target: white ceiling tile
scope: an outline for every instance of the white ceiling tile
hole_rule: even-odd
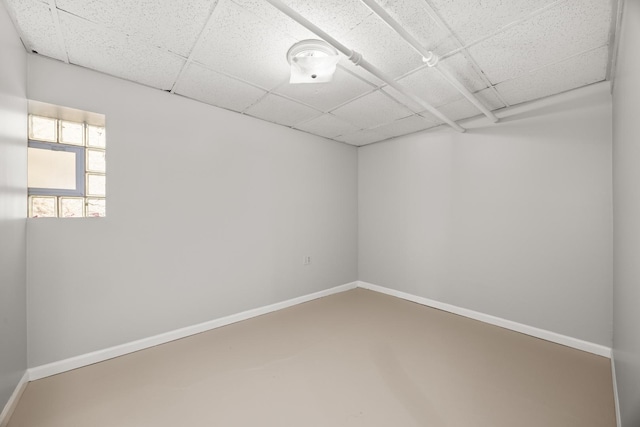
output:
[[[323,30],[334,37],[339,38],[360,24],[370,13],[369,9],[358,0],[326,0],[320,1],[298,0],[283,0],[284,3]],[[252,12],[277,29],[299,40],[318,37],[265,1],[261,0],[233,0],[234,2]]]
[[[442,75],[435,67],[426,67],[397,81],[409,89],[415,94],[435,107],[451,102],[462,97],[462,96]],[[458,54],[440,62],[437,67],[445,70],[454,75],[469,91],[474,92],[483,89],[487,86],[482,79],[475,71],[470,62],[462,54]],[[419,111],[424,110],[421,107]],[[407,104],[411,106],[414,104]]]
[[[409,117],[403,118],[379,127],[372,129],[371,130],[387,136],[389,138],[408,134],[434,127],[440,124],[431,121],[419,115],[415,115]]]
[[[13,13],[24,43],[28,49],[37,51],[39,54],[61,60],[66,60],[66,54],[61,48],[58,41],[58,34],[51,11],[48,5],[36,0],[7,0],[7,5]]]
[[[359,146],[388,139],[389,137],[385,135],[374,130],[362,130],[357,132],[346,135],[340,136],[333,139],[353,145]]]
[[[190,52],[205,24],[215,4],[215,0],[191,0],[187,2],[148,0],[55,0],[58,8],[124,34],[140,38],[153,45],[167,49],[173,52],[186,57]]]
[[[380,90],[383,90],[386,94],[390,96],[401,104],[405,106],[414,112],[419,112],[425,109],[419,103],[406,96],[391,86],[385,86]],[[419,95],[404,84],[399,83],[407,89],[412,93]]]
[[[397,119],[409,116],[413,114],[409,109],[399,104],[388,96],[380,91],[375,92],[364,96],[332,111],[333,114],[359,128],[369,128],[393,121]]]
[[[607,0],[570,0],[560,5],[479,44],[470,48],[470,52],[485,73],[494,84],[513,78],[539,67],[557,62],[572,55],[608,44],[611,15],[611,2]]]
[[[274,92],[284,95],[312,106],[324,111],[327,111],[340,105],[360,95],[373,90],[372,86],[340,67],[338,67],[332,81],[327,83],[303,84],[290,84],[288,81],[283,84],[274,90]]]
[[[358,128],[330,114],[323,114],[323,115],[295,126],[298,129],[328,138],[333,138],[340,135],[356,132]]]
[[[606,46],[595,50],[587,52],[562,62],[545,67],[524,75],[518,78],[501,83],[495,87],[508,103],[513,105],[527,101],[544,97],[597,82],[605,79],[608,57],[608,49]]]
[[[138,42],[127,37],[105,29],[78,17],[63,12],[59,12],[61,22],[71,63],[100,71],[118,77],[165,90],[171,89],[185,61],[181,58],[168,52]]]
[[[199,46],[193,54],[193,59],[211,68],[253,83],[267,89],[271,89],[289,78],[289,67],[286,57],[287,51],[296,40],[276,30],[265,23],[255,15],[242,8],[229,0],[221,0],[213,14],[213,24],[203,38]]]
[[[181,95],[198,100],[213,105],[240,112],[252,105],[267,93],[262,90],[214,71],[205,68],[197,64],[191,63],[181,77],[179,82],[176,87],[175,92]]]
[[[259,102],[247,109],[244,113],[258,118],[287,126],[291,126],[321,114],[316,110],[298,103],[276,95],[269,94]]]
[[[439,55],[445,54],[458,47],[454,38],[450,33],[449,29],[441,27],[431,16],[425,6],[428,4],[423,0],[377,0],[378,3],[406,30],[421,43],[424,48]]]
[[[465,98],[463,98],[439,107],[439,109],[445,116],[455,121],[477,116],[483,114],[481,111]],[[491,88],[488,88],[473,94],[490,110],[496,110],[505,106]]]
[[[355,28],[339,40],[350,49],[360,52],[366,60],[393,78],[396,78],[422,65],[422,57],[412,48],[391,28],[375,15],[371,15]]]
[[[438,14],[465,45],[469,43],[491,34],[502,27],[526,16],[558,0],[481,0],[429,0]]]

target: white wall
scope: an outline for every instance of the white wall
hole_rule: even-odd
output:
[[[107,135],[107,217],[103,219],[32,219],[28,220],[29,363],[32,367],[355,281],[357,276],[357,153],[355,148],[77,67],[30,54],[28,61],[28,94],[30,99],[106,114]],[[302,265],[303,255],[311,255],[312,265]]]
[[[359,279],[368,282],[607,346],[611,346],[612,310],[611,101],[609,85],[604,83],[511,109],[501,123],[491,126],[482,118],[467,123],[469,129],[465,135],[443,128],[368,146],[359,150]]]
[[[27,112],[26,89],[26,53],[3,4],[0,1],[0,413],[25,371],[27,362],[26,347],[26,253],[25,247],[26,203],[26,128]]]
[[[622,427],[634,427],[640,425],[640,157],[640,61],[637,50],[640,43],[640,1],[627,1],[625,5],[613,97],[613,112],[614,222],[614,354]]]

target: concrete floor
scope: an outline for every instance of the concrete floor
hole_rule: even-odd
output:
[[[608,359],[367,290],[356,289],[62,374],[29,383],[9,423],[9,427],[248,426],[308,426],[551,427],[616,427],[610,361]]]

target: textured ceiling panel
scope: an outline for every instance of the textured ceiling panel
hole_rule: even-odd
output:
[[[140,43],[125,36],[110,31],[72,15],[59,11],[61,25],[62,25],[70,62],[79,65],[129,80],[165,90],[171,89],[185,61],[174,54]]]
[[[213,105],[240,112],[252,105],[267,93],[262,90],[214,71],[205,68],[197,64],[191,63],[184,72],[175,90],[178,94],[198,100]]]
[[[325,114],[323,115],[300,124],[296,125],[296,128],[308,132],[328,138],[333,138],[337,136],[356,132],[358,128],[330,114]]]
[[[385,86],[381,89],[388,95],[414,112],[419,112],[425,109],[419,103],[406,96],[394,88],[390,86]],[[407,89],[405,85],[401,83],[401,85]],[[416,92],[413,94],[419,96]]]
[[[53,17],[48,5],[36,0],[7,0],[7,4],[14,15],[17,24],[20,30],[25,46],[29,49],[36,50],[39,54],[61,60],[66,60],[66,54],[61,48],[58,42],[58,36]]]
[[[569,56],[608,44],[611,15],[611,0],[570,0],[554,8],[479,44],[470,48],[470,52],[489,78],[495,84],[516,77],[541,66],[552,64]]]
[[[453,120],[460,120],[484,114],[481,111],[465,98],[463,98],[440,107],[439,110],[449,118]],[[500,101],[495,93],[490,87],[474,94],[485,106],[491,110],[499,109],[504,107],[504,104]]]
[[[447,23],[449,27],[458,37],[465,44],[489,35],[502,27],[526,16],[550,4],[557,3],[558,0],[467,0],[427,0],[433,5],[436,12]]]
[[[440,124],[436,123],[418,115],[403,118],[371,130],[390,138],[416,132],[437,126]]]
[[[321,114],[319,111],[313,109],[303,105],[279,96],[270,94],[264,98],[259,102],[246,110],[245,113],[258,118],[287,126],[291,126]]]
[[[287,81],[273,91],[279,93],[317,108],[323,111],[327,111],[340,105],[360,95],[373,90],[373,87],[359,78],[341,68],[337,68],[332,81],[327,83],[305,84],[291,84]]]
[[[138,37],[155,46],[164,48],[183,56],[188,56],[215,4],[215,0],[191,0],[187,2],[179,2],[168,0],[138,0],[134,1],[124,0],[56,0],[57,7],[72,14],[128,35]]]
[[[442,75],[437,69],[430,67],[424,67],[424,68],[397,81],[408,88],[414,93],[431,104],[436,107],[454,101],[462,96]],[[467,89],[473,92],[486,88],[486,85],[479,75],[475,72],[472,66],[462,54],[458,54],[440,62],[437,66],[449,72],[459,79]]]
[[[412,48],[393,30],[378,17],[373,15],[365,20],[353,30],[338,40],[349,48],[362,54],[365,59],[394,78],[398,77],[422,65],[422,57]]]
[[[385,8],[385,10],[428,50],[434,52],[439,55],[445,54],[458,47],[448,28],[441,27],[431,16],[427,8],[427,3],[423,0],[377,0],[378,3]]]
[[[374,131],[368,130],[362,130],[351,134],[340,136],[333,139],[353,145],[359,146],[364,145],[383,140],[389,138],[385,135]]]
[[[213,24],[203,38],[199,46],[193,53],[192,59],[211,68],[253,83],[266,89],[271,89],[289,78],[289,66],[286,59],[286,53],[290,47],[296,40],[281,33],[265,23],[255,15],[247,11],[229,0],[221,0],[212,16]]]
[[[334,37],[339,38],[360,24],[371,12],[358,0],[324,0],[320,1],[298,0],[284,0],[283,2],[312,22],[317,26]],[[299,40],[318,37],[263,0],[232,0],[236,3],[244,7],[270,24],[275,28]]]
[[[160,89],[173,89],[176,94],[358,146],[417,131],[441,122],[419,104],[353,64],[341,53],[336,78],[329,84],[290,85],[286,52],[298,39],[319,38],[264,0],[194,0],[186,2],[167,0],[4,0],[27,48],[41,54]],[[516,104],[604,80],[608,62],[612,0],[374,0],[428,49],[444,57],[439,66],[455,76],[492,109],[504,108],[504,103]],[[455,121],[481,114],[434,69],[424,66],[421,55],[359,0],[281,0],[394,79],[405,88]],[[49,9],[49,2],[57,6],[53,13]]]
[[[544,97],[604,80],[606,75],[608,52],[606,46],[582,54],[564,61],[537,70],[515,79],[504,82],[495,87],[511,105]]]
[[[373,127],[412,115],[411,111],[380,91],[366,95],[331,112],[337,116],[359,128],[368,128]]]

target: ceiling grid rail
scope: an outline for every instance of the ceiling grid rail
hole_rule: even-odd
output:
[[[357,66],[361,67],[399,92],[406,97],[417,103],[426,110],[459,132],[464,132],[467,130],[446,116],[429,103],[411,92],[381,70],[369,62],[359,53],[348,48],[324,31],[285,4],[280,0],[265,0],[270,4],[306,28],[331,45],[346,56],[352,62]]]
[[[423,0],[424,7],[431,18],[452,36],[459,48],[453,51],[455,53],[459,52],[463,54],[466,59],[470,62],[472,66],[487,86],[506,108],[510,106],[510,105],[485,74],[475,59],[472,57],[467,48],[436,11],[431,5],[428,0]],[[450,51],[439,59],[443,60],[453,55]],[[565,0],[557,0],[561,2]]]
[[[56,30],[57,40],[59,46],[64,56],[64,62],[68,64],[70,63],[69,56],[65,43],[59,16],[56,0],[48,0],[48,4],[50,9]]]
[[[209,30],[210,27],[213,23],[213,18],[215,10],[219,2],[216,0],[212,6],[209,15],[205,24],[197,39],[192,48],[172,86],[169,92],[174,94],[177,86],[190,64],[195,61],[193,59],[194,54],[202,43],[202,41]]]
[[[439,58],[432,52],[428,50],[412,35],[405,29],[378,4],[373,0],[360,0],[375,14],[394,30],[398,34],[423,57],[423,61],[430,67],[434,69],[441,74],[443,78],[457,90],[470,102],[488,118],[493,122],[497,123],[499,119],[471,92],[453,75],[439,64]]]

